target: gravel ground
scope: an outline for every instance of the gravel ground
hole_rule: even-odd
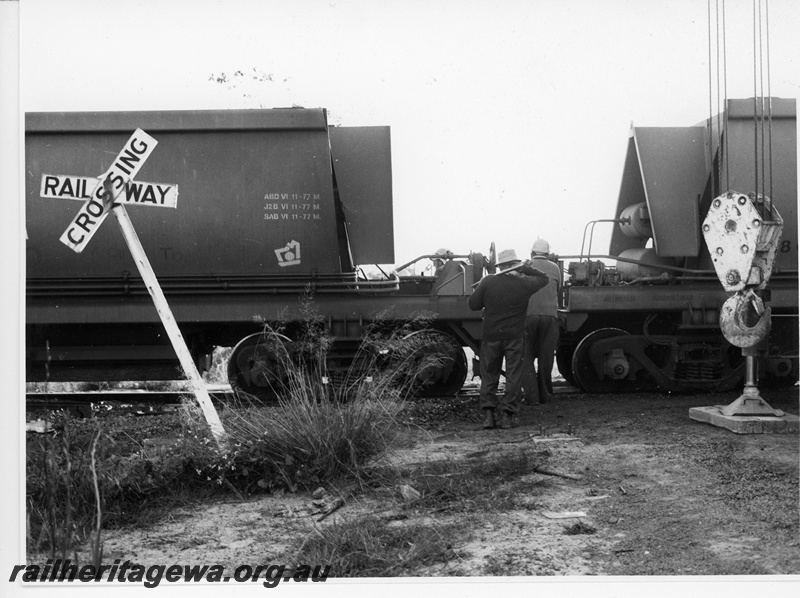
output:
[[[523,407],[520,427],[510,430],[483,430],[475,390],[463,397],[413,401],[402,415],[410,430],[392,460],[412,476],[441,462],[453,467],[486,463],[503,464],[526,454],[531,465],[513,480],[499,479],[490,496],[475,497],[456,508],[432,508],[426,501],[409,505],[399,488],[380,488],[373,494],[350,499],[323,523],[308,514],[313,497],[302,493],[233,498],[180,508],[144,527],[109,530],[104,534],[106,559],[129,559],[142,564],[171,562],[236,564],[290,561],[296,544],[319,526],[337,525],[377,513],[393,513],[386,525],[466,523],[469,530],[453,548],[452,559],[401,571],[401,575],[425,578],[521,577],[526,580],[564,578],[651,579],[662,576],[743,576],[747,579],[783,579],[800,574],[800,531],[798,466],[800,447],[798,434],[740,435],[689,419],[689,407],[728,404],[738,395],[586,395],[560,383],[553,403]],[[798,388],[763,391],[771,406],[798,414]],[[494,508],[470,507],[489,504],[498,501]],[[159,418],[145,418],[149,426]]]

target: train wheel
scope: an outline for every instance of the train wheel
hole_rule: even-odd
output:
[[[583,338],[575,348],[572,358],[572,373],[579,388],[589,393],[599,393],[630,392],[637,389],[633,381],[625,379],[614,379],[598,375],[591,361],[590,354],[591,347],[594,342],[620,336],[629,336],[627,332],[614,328],[605,328],[594,331]]]
[[[559,373],[560,373],[567,383],[573,386],[578,386],[572,371],[572,361],[576,346],[572,345],[567,346],[559,346],[556,352],[556,361]]]
[[[228,378],[232,388],[237,389],[264,401],[275,401],[287,388],[289,375],[286,370],[286,359],[281,357],[286,352],[285,343],[291,342],[289,338],[279,334],[270,334],[256,333],[242,339],[234,348],[229,358],[227,370]]]
[[[463,386],[468,372],[466,356],[461,346],[449,335],[441,333],[433,333],[422,347],[415,351],[411,368],[414,376],[412,387],[416,396],[425,397],[452,396],[458,393]],[[411,333],[407,338],[420,333]]]

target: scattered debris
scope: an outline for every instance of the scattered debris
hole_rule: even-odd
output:
[[[535,466],[532,470],[533,472],[551,476],[562,477],[568,479],[575,480],[579,481],[583,479],[582,476],[579,476],[571,474],[556,472],[539,468]]]
[[[345,504],[343,497],[329,495],[324,487],[319,487],[312,493],[310,503],[302,506],[293,506],[289,504],[284,504],[272,511],[272,516],[292,518],[301,517],[319,516],[316,521],[322,521]],[[275,490],[274,496],[277,498],[283,497],[284,491]]]
[[[312,510],[308,507],[298,508],[288,505],[283,505],[271,512],[274,517],[292,518],[308,516],[312,514]]]
[[[481,457],[488,455],[490,451],[488,449],[486,450],[481,450],[469,453],[464,456],[469,459]]]
[[[51,423],[44,420],[35,420],[37,421],[26,422],[26,432],[32,432],[42,434],[46,433],[50,433],[54,431],[53,427]]]
[[[340,497],[334,497],[331,501],[325,502],[324,506],[324,510],[320,516],[316,520],[317,522],[321,522],[337,510],[342,507],[345,503],[344,499]]]
[[[421,497],[421,493],[409,485],[404,485],[400,487],[400,492],[406,502],[411,502],[417,500]]]
[[[627,495],[627,493],[628,493],[624,487],[620,485],[619,488],[619,489],[623,495]]]
[[[540,514],[549,519],[557,519],[578,518],[585,517],[588,515],[581,511],[568,511],[560,512],[544,511]]]

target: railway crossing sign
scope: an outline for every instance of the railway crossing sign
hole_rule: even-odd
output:
[[[140,129],[136,129],[107,171],[95,179],[84,177],[43,174],[40,191],[42,198],[86,200],[84,204],[59,240],[78,254],[82,251],[102,224],[109,212],[113,212],[141,276],[153,300],[155,306],[216,441],[221,446],[226,434],[203,381],[168,304],[123,204],[176,207],[178,190],[176,185],[167,185],[156,183],[135,183],[132,179],[139,171],[158,143],[155,139]]]
[[[113,203],[129,181],[136,175],[157,144],[156,140],[140,129],[137,129],[114,160],[111,167],[100,177],[89,198],[60,238],[61,242],[73,249],[76,253],[80,253],[86,246],[107,216]],[[44,189],[48,175],[44,175],[42,185]],[[101,184],[105,180],[109,184]],[[110,191],[112,196],[108,197]]]

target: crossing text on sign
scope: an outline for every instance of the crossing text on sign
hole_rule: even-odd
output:
[[[92,192],[90,199],[86,202],[60,238],[61,242],[73,249],[76,253],[80,253],[98,229],[109,212],[106,206],[110,207],[125,186],[138,172],[157,144],[155,139],[138,128],[129,139],[108,170],[100,179],[108,180],[114,196],[110,199],[106,197],[106,192],[103,184],[97,184]]]

